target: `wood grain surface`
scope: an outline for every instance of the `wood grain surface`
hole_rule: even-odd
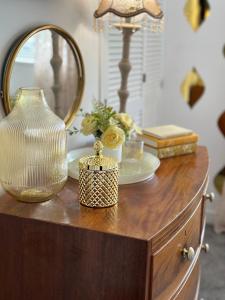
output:
[[[174,291],[178,289],[183,279],[191,267],[192,263],[188,260],[182,257],[182,251],[185,247],[187,250],[190,246],[194,249],[197,255],[200,246],[201,232],[201,227],[202,201],[199,205],[194,213],[183,227],[179,229],[176,235],[161,249],[157,253],[153,254],[152,259],[152,267],[153,271],[152,282],[152,299],[168,300],[174,295]]]
[[[142,300],[145,296],[145,284],[147,244],[139,240],[129,239],[113,235],[78,229],[71,227],[9,216],[0,216],[0,240],[1,244],[0,251],[0,280],[1,284],[0,293],[0,300],[122,300]]]
[[[119,192],[120,201],[118,205],[107,209],[91,209],[79,205],[78,183],[74,181],[68,181],[64,189],[53,199],[45,203],[33,204],[20,203],[4,192],[0,197],[0,280],[1,284],[0,293],[0,300],[155,300],[161,297],[162,293],[167,293],[167,288],[173,286],[174,292],[179,291],[182,300],[192,300],[190,288],[196,289],[198,270],[197,266],[192,277],[190,269],[194,269],[200,250],[197,252],[195,260],[188,270],[186,261],[183,266],[180,260],[173,251],[177,241],[183,245],[191,243],[197,248],[204,212],[202,208],[202,197],[207,184],[208,172],[208,156],[206,148],[200,146],[196,154],[163,160],[161,166],[153,180],[137,184],[120,187]],[[180,286],[173,273],[168,272],[170,260],[174,264],[174,268],[179,274]],[[157,279],[157,272],[162,274],[162,269],[164,274]],[[160,280],[164,281],[160,288]],[[156,289],[152,286],[156,281]],[[186,285],[182,284],[187,281]]]
[[[199,283],[200,277],[199,279],[200,269],[200,264],[199,260],[198,260],[192,272],[193,273],[190,273],[185,285],[184,286],[180,292],[176,297],[174,300],[196,300],[198,299],[198,295],[196,294],[198,291],[199,287]]]
[[[199,147],[196,154],[187,155],[169,159],[162,160],[161,165],[153,180],[131,185],[120,186],[119,191],[119,204],[111,208],[105,209],[91,209],[79,205],[79,194],[78,183],[75,181],[69,181],[59,195],[47,202],[39,204],[25,204],[17,201],[7,194],[0,196],[0,214],[12,215],[24,218],[36,219],[53,223],[88,229],[146,240],[150,240],[154,236],[160,231],[172,224],[179,216],[183,214],[186,208],[190,206],[195,199],[196,195],[200,194],[207,181],[208,171],[208,154],[206,148]]]

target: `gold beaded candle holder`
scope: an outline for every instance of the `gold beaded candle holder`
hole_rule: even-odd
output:
[[[96,153],[95,156],[90,156],[81,158],[79,162],[80,175],[79,176],[80,203],[85,206],[95,208],[104,208],[109,207],[115,205],[118,201],[118,175],[119,177],[118,163],[112,158],[102,156],[103,144],[99,141],[97,141],[94,146],[94,149]]]

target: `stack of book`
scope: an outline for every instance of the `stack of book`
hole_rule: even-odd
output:
[[[180,127],[173,125],[168,125],[164,126],[143,129],[143,133],[142,138],[144,142],[145,146],[145,150],[153,154],[161,159],[171,157],[188,154],[193,153],[196,151],[198,139],[198,135],[191,130]]]

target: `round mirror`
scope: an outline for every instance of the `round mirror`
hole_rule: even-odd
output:
[[[83,93],[84,85],[84,66],[81,54],[79,48],[73,38],[61,28],[53,25],[46,25],[37,28],[28,33],[19,40],[10,52],[6,62],[3,78],[3,99],[6,115],[12,110],[15,103],[16,93],[17,89],[21,87],[38,87],[44,90],[45,97],[50,107],[62,120],[63,118],[68,128],[73,121],[80,105]]]

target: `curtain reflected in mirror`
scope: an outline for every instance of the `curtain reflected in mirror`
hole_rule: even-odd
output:
[[[210,6],[208,0],[186,0],[186,4],[184,8],[184,13],[189,23],[193,30],[193,31],[197,31],[207,18],[209,17],[210,13]]]
[[[196,68],[193,68],[187,75],[181,86],[181,92],[184,99],[191,108],[195,107],[194,106],[200,99],[204,93],[205,91],[205,86],[203,81]]]
[[[10,95],[11,106],[15,103],[16,93],[17,89],[21,87],[39,87],[43,89],[49,106],[58,116],[64,119],[68,112],[71,108],[78,93],[78,84],[79,80],[78,75],[78,66],[72,50],[66,39],[54,30],[45,30],[38,32],[28,39],[22,46],[16,57],[12,70],[9,93]]]

